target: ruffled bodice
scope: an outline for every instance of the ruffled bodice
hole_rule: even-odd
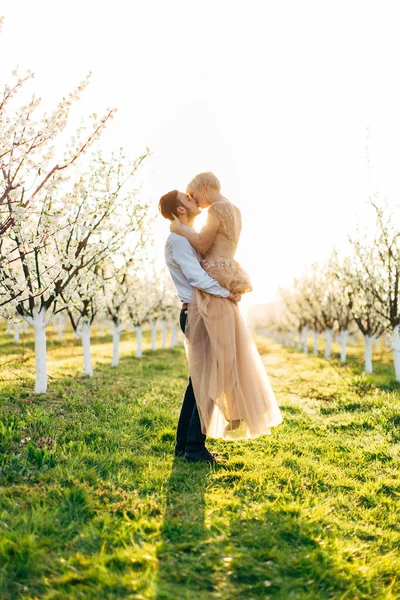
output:
[[[223,286],[233,292],[243,293],[250,292],[252,288],[249,276],[243,268],[234,258],[238,244],[242,227],[242,222],[240,210],[225,198],[224,200],[219,200],[210,206],[209,212],[215,213],[220,221],[220,224],[213,244],[204,256],[201,264],[206,271]]]

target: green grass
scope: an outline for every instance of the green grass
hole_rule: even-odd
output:
[[[81,377],[81,344],[69,334],[62,344],[50,338],[48,345],[50,383],[48,396],[33,396],[33,340],[29,334],[17,348],[4,333],[0,338],[1,387],[0,392],[0,471],[2,487],[0,501],[0,598],[6,600],[94,599],[222,600],[270,598],[283,599],[400,599],[399,520],[400,490],[400,411],[399,386],[393,379],[390,355],[381,351],[375,354],[377,375],[362,377],[362,349],[350,348],[349,365],[341,366],[336,357],[330,362],[258,339],[258,344],[284,414],[284,423],[270,435],[248,442],[209,442],[209,446],[227,456],[227,463],[215,466],[190,464],[173,457],[175,428],[188,373],[183,348],[145,352],[142,360],[135,359],[131,335],[123,334],[121,365],[111,369],[111,337],[93,338],[94,379]]]

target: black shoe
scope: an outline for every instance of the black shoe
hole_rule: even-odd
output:
[[[219,456],[219,452],[209,450],[206,446],[206,449],[209,453],[215,457],[218,457]]]
[[[185,455],[185,450],[183,450],[175,448],[175,457],[184,457]],[[206,449],[208,453],[209,452],[212,456],[216,457],[220,454],[217,452],[213,451],[209,451],[207,447]]]
[[[197,452],[191,452],[185,451],[185,459],[189,462],[206,462],[210,463],[223,462],[223,461],[215,456],[214,453],[210,452],[207,448],[203,448],[203,449]]]

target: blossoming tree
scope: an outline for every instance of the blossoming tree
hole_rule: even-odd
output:
[[[12,301],[17,311],[34,328],[36,363],[36,393],[44,393],[47,388],[46,357],[46,326],[57,311],[65,309],[62,296],[77,277],[82,277],[108,256],[119,252],[130,236],[137,237],[148,210],[147,204],[138,201],[134,177],[141,163],[148,156],[148,151],[133,161],[126,161],[122,153],[113,156],[107,161],[98,149],[92,155],[85,169],[75,170],[75,179],[71,187],[55,188],[50,183],[40,203],[32,203],[30,208],[37,208],[24,215],[24,220],[17,219],[12,224],[4,241],[10,251],[17,259],[7,263],[0,272],[0,304]]]
[[[0,236],[4,235],[12,226],[18,227],[29,214],[40,212],[42,206],[46,206],[46,198],[68,180],[71,174],[71,168],[101,134],[107,122],[114,115],[115,109],[109,109],[100,120],[94,113],[91,117],[92,127],[80,126],[74,136],[71,143],[64,147],[63,156],[56,152],[55,143],[61,136],[67,125],[70,112],[74,103],[79,100],[89,82],[90,74],[75,90],[64,97],[50,114],[41,112],[41,98],[33,94],[28,102],[17,101],[34,75],[31,71],[23,76],[15,69],[11,84],[5,85],[0,101]],[[7,257],[2,253],[1,260],[14,260],[17,253],[16,248],[11,248]],[[37,238],[38,245],[44,244],[44,239]]]

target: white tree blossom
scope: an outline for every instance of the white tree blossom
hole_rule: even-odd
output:
[[[89,82],[90,74],[79,84],[75,90],[62,99],[52,113],[48,114],[40,112],[41,98],[33,94],[28,102],[18,101],[22,91],[34,76],[31,71],[21,76],[17,69],[13,75],[13,80],[9,85],[5,85],[0,101],[0,236],[8,231],[11,226],[19,226],[30,213],[41,212],[42,205],[46,206],[46,198],[67,181],[71,174],[71,168],[101,134],[107,122],[115,113],[115,109],[109,109],[101,119],[91,114],[92,126],[80,126],[65,150],[62,157],[56,152],[55,143],[67,126],[69,115],[73,104],[79,100]],[[2,260],[13,260],[15,256],[15,248],[9,248],[9,253],[0,252]],[[44,243],[44,239],[37,238],[38,244]]]

